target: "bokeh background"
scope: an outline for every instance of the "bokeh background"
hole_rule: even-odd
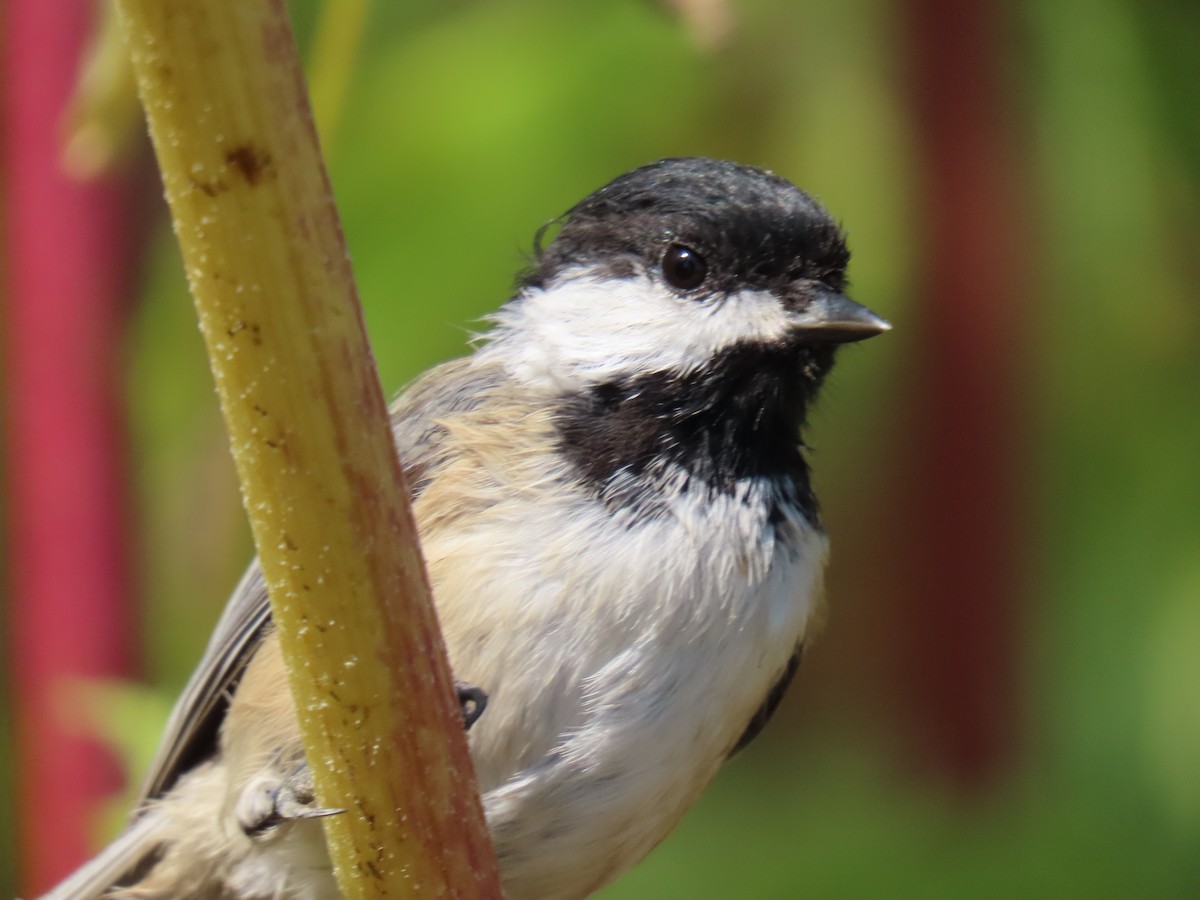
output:
[[[385,388],[393,391],[431,363],[462,353],[478,318],[506,299],[538,226],[622,170],[668,155],[712,154],[770,167],[819,196],[844,224],[853,245],[852,294],[894,322],[892,334],[845,351],[807,437],[833,545],[828,620],[777,720],[716,782],[671,838],[603,898],[1183,898],[1200,896],[1200,26],[1200,5],[1183,1],[789,0],[410,2],[371,4],[360,44],[353,41],[359,2],[290,3],[312,76],[333,179]],[[101,59],[85,79],[98,96],[65,114],[93,4],[8,0],[3,11],[4,402],[6,547],[0,742],[0,896],[43,888],[120,821],[122,771],[137,773],[251,549],[193,312],[144,139],[114,140],[132,120],[118,67]]]

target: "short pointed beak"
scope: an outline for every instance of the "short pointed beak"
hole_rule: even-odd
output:
[[[849,343],[863,340],[890,330],[891,324],[862,305],[841,294],[825,289],[817,291],[803,312],[793,319],[796,330],[810,340],[823,343]]]

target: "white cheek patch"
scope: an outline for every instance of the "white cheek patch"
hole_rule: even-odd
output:
[[[766,342],[783,337],[790,320],[776,297],[767,291],[747,290],[709,301],[682,298],[645,275],[622,279],[606,278],[584,271],[565,274],[548,288],[527,290],[492,317],[497,327],[477,354],[479,359],[503,364],[517,379],[529,385],[557,391],[573,391],[619,378],[661,370],[687,373],[709,362],[718,351],[743,342]]]

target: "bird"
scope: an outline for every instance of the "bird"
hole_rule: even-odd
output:
[[[843,229],[813,197],[766,169],[701,156],[663,159],[627,172],[592,193],[538,233],[529,265],[468,356],[429,369],[393,402],[391,422],[454,675],[491,838],[508,900],[570,900],[587,897],[638,862],[667,835],[724,763],[762,731],[789,685],[821,608],[828,543],[811,480],[804,425],[840,347],[888,331],[890,324],[846,295],[849,254]],[[130,822],[112,845],[46,896],[50,900],[103,897],[190,900],[332,900],[338,896],[318,819],[338,812],[317,807],[260,568],[254,562],[236,589],[174,711]]]

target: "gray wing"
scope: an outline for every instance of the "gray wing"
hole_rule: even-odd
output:
[[[149,800],[163,795],[180,776],[213,753],[230,694],[239,680],[270,622],[268,595],[259,564],[256,557],[235,589],[218,622],[198,666],[185,686],[168,719],[161,741],[142,788],[137,808]]]
[[[170,716],[135,809],[167,792],[181,775],[216,752],[219,733],[230,697],[271,622],[267,590],[256,558],[236,588],[218,622],[201,661],[185,687]],[[447,414],[473,409],[504,380],[499,370],[464,359],[443,364],[427,372],[394,402],[391,409],[392,429],[414,500],[452,452],[438,420]]]

